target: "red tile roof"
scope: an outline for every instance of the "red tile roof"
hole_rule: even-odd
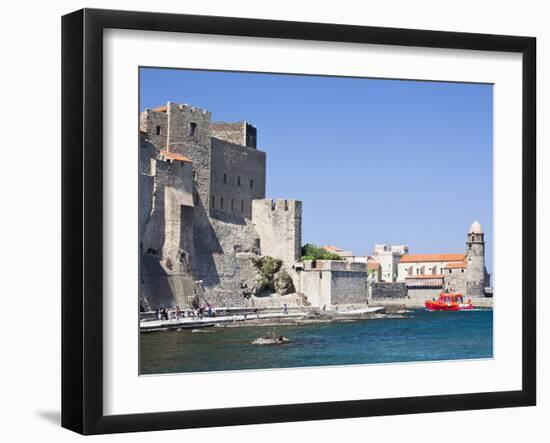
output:
[[[336,246],[332,245],[325,245],[327,246],[322,246],[322,248],[330,252],[342,252],[344,251],[340,248]]]
[[[145,129],[141,128],[139,128],[139,132],[142,134],[147,134],[147,131]]]
[[[447,264],[444,268],[455,269],[466,268],[466,262],[464,261],[460,262],[455,262]]]
[[[442,279],[443,277],[443,275],[437,274],[433,275],[422,275],[410,276],[406,277],[406,280],[413,279],[411,280],[418,279]]]
[[[413,254],[403,255],[400,260],[400,263],[429,262],[460,262],[464,261],[465,257],[464,253],[460,254]]]
[[[192,163],[192,160],[187,157],[180,154],[169,152],[164,150],[160,150],[160,153],[165,157],[169,159],[174,160],[185,162]]]
[[[370,272],[372,270],[376,270],[380,269],[380,263],[376,262],[371,262],[367,264],[367,268]]]
[[[165,105],[161,106],[159,106],[155,108],[152,108],[152,111],[157,112],[166,112],[167,110],[167,106]]]

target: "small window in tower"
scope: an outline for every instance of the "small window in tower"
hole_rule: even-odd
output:
[[[474,241],[475,241],[475,237],[473,234],[471,240]]]
[[[188,136],[194,136],[196,132],[197,127],[197,123],[191,122],[189,124],[188,132]]]
[[[211,199],[211,205],[213,209],[215,206],[215,196],[212,196]]]
[[[223,211],[224,207],[224,200],[222,196],[220,199],[220,209],[222,209]]]
[[[241,178],[239,175],[237,178],[237,186],[241,186]]]
[[[196,181],[197,179],[197,173],[194,169],[193,171],[193,180]]]
[[[156,135],[161,135],[161,126],[156,126]]]
[[[244,202],[245,201],[241,200],[241,212],[244,212]]]
[[[253,179],[250,179],[250,187],[252,190],[254,183]]]
[[[464,269],[461,269],[461,272],[464,273]]]
[[[225,172],[223,175],[223,183],[226,184],[227,184],[227,175]]]

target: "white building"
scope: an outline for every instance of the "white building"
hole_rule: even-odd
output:
[[[407,245],[397,245],[375,244],[374,251],[372,256],[374,260],[380,264],[381,270],[381,281],[388,282],[396,282],[398,277],[398,264],[402,256],[408,253],[409,249]]]
[[[449,268],[462,268],[466,266],[464,264],[466,255],[464,252],[459,254],[409,254],[401,256],[398,266],[398,271],[397,282],[405,282],[407,278],[430,276],[433,278],[443,278],[444,269]]]

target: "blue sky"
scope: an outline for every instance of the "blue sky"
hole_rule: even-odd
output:
[[[250,122],[258,128],[258,147],[267,153],[267,197],[297,199],[303,201],[303,242],[336,245],[360,255],[371,253],[374,243],[408,244],[412,253],[461,252],[465,250],[466,231],[473,220],[479,220],[487,235],[487,269],[492,272],[493,192],[492,158],[493,90],[491,85],[396,80],[199,71],[149,68],[140,70],[140,110],[170,101],[187,104],[212,111],[213,120]]]

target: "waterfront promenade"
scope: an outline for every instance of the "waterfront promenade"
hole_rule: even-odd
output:
[[[316,318],[314,312],[320,313],[319,311],[290,309],[288,312],[265,310],[254,312],[245,312],[241,309],[235,309],[236,313],[232,313],[226,314],[232,309],[227,309],[225,315],[205,316],[201,318],[197,317],[189,317],[171,318],[167,320],[160,320],[153,318],[145,318],[140,320],[140,332],[154,332],[183,329],[195,329],[219,325],[242,324],[246,322],[258,323],[272,321],[282,321],[287,320],[298,321]],[[332,319],[342,318],[340,319],[363,317],[371,314],[384,312],[384,307],[355,307],[334,311],[328,311],[322,314],[322,317],[330,317]]]

